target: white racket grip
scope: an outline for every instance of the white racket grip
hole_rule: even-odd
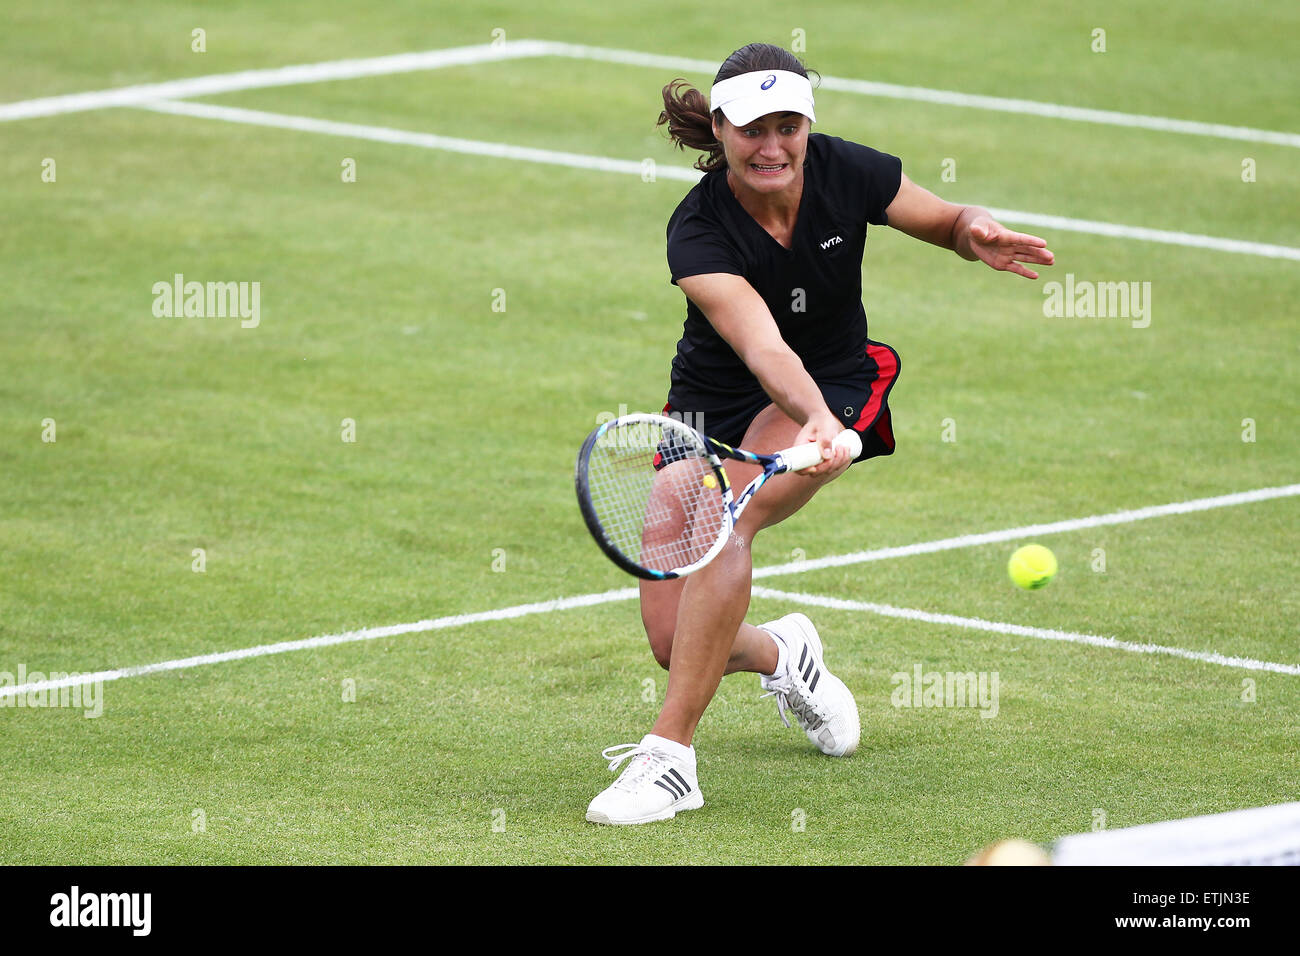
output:
[[[798,471],[821,463],[823,460],[819,443],[815,442],[808,442],[782,451],[778,453],[789,471]],[[862,450],[862,442],[859,434],[854,429],[845,429],[834,438],[831,444],[836,447],[844,447],[849,451],[850,459],[856,459]]]

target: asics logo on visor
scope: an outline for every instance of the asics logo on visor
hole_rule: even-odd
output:
[[[765,90],[770,88],[776,83],[777,78],[774,74],[768,76],[765,81],[761,85],[760,89]]]

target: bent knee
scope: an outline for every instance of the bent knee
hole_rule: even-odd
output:
[[[673,631],[660,628],[652,628],[647,625],[647,634],[652,652],[657,663],[665,670],[669,670],[673,640]]]
[[[651,641],[651,647],[654,658],[661,668],[667,671],[670,667],[672,644],[671,637],[666,644],[659,644]]]

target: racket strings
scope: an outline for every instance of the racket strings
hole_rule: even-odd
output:
[[[682,426],[679,431],[656,423],[639,422],[611,427],[597,442],[587,463],[590,501],[608,542],[634,563],[651,570],[670,571],[692,564],[704,557],[725,530],[722,489],[704,447],[694,432]]]

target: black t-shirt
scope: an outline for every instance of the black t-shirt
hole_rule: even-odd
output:
[[[667,226],[667,256],[673,282],[688,276],[713,273],[736,274],[746,279],[768,305],[783,338],[816,381],[853,381],[874,368],[866,354],[867,322],[861,299],[861,267],[868,224],[886,225],[886,209],[897,193],[902,178],[899,158],[832,136],[815,133],[808,136],[803,189],[791,249],[785,249],[741,206],[726,182],[726,169],[706,174],[678,205]],[[741,404],[763,390],[753,375],[692,300],[687,300],[687,316],[673,363],[669,404],[684,411],[717,409]]]

